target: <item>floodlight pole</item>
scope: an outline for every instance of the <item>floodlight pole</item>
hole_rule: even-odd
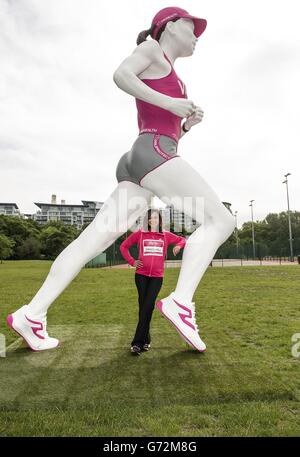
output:
[[[239,243],[238,233],[237,220],[237,215],[238,211],[235,211],[234,215],[235,219],[235,226],[236,242],[236,253],[238,259]]]
[[[290,251],[290,261],[294,261],[293,249],[293,245],[292,230],[291,224],[290,209],[289,200],[288,181],[288,176],[292,175],[290,174],[292,173],[288,173],[283,176],[286,178],[285,181],[282,182],[286,184],[287,199],[288,213],[289,237]]]
[[[253,213],[253,204],[254,200],[250,200],[250,205],[249,205],[251,208],[251,212],[252,228],[252,237],[253,253],[253,260],[255,260],[255,237],[254,230]]]

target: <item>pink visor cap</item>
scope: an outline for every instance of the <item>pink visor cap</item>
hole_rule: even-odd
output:
[[[161,27],[166,23],[171,20],[175,18],[191,18],[194,22],[194,33],[196,37],[199,37],[204,31],[208,22],[204,19],[200,18],[190,15],[186,10],[178,7],[168,7],[159,11],[154,17],[152,21],[152,26],[156,25],[151,35],[154,40]]]

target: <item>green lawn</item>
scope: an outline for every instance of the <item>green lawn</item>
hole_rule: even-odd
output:
[[[0,267],[0,332],[6,336],[8,349],[6,358],[0,358],[0,436],[267,436],[300,435],[300,359],[291,356],[291,338],[294,333],[300,333],[300,266],[246,267],[209,268],[199,286],[195,296],[197,321],[201,335],[208,348],[203,355],[189,348],[172,326],[155,310],[152,322],[152,350],[139,357],[132,357],[129,352],[129,344],[136,325],[137,301],[133,269],[84,269],[53,304],[48,313],[48,325],[49,333],[62,339],[62,347],[56,350],[39,353],[32,353],[5,324],[6,315],[31,299],[42,283],[50,267],[50,261],[5,261]],[[163,298],[174,289],[179,269],[166,269],[164,282],[158,298]]]

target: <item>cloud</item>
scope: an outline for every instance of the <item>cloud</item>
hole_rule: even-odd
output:
[[[149,26],[156,11],[165,6],[164,1],[143,2],[136,0],[129,2],[108,2],[73,0],[2,0],[0,14],[0,47],[1,57],[0,92],[0,200],[16,201],[23,212],[36,211],[33,201],[49,201],[52,192],[77,204],[82,199],[98,198],[102,202],[116,187],[115,170],[119,157],[131,147],[138,133],[134,99],[118,89],[112,78],[113,72],[124,58],[134,50],[137,33]],[[240,222],[249,219],[248,199],[255,198],[257,217],[263,217],[270,211],[285,210],[285,199],[280,180],[282,173],[291,172],[291,200],[300,202],[299,157],[299,82],[300,72],[297,3],[291,0],[283,7],[283,2],[253,1],[239,3],[234,0],[209,2],[204,0],[200,5],[194,1],[182,1],[182,7],[208,20],[208,28],[198,42],[193,58],[176,60],[175,69],[187,86],[189,97],[204,109],[204,121],[180,141],[180,155],[190,162],[216,191],[222,200],[231,201],[234,208],[239,210]]]

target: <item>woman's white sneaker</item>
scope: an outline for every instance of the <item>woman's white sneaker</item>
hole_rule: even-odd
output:
[[[16,332],[20,336],[24,339],[30,348],[34,351],[41,351],[55,348],[59,346],[59,340],[55,338],[49,337],[46,329],[47,323],[47,316],[38,319],[32,318],[28,315],[28,305],[24,305],[15,312],[7,316],[7,322],[8,326]]]

